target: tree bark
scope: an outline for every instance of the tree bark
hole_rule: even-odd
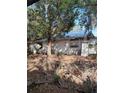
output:
[[[48,46],[47,55],[50,56],[51,54],[51,53],[52,41],[50,40],[48,40]]]

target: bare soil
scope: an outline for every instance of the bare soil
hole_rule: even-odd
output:
[[[75,55],[69,56],[65,55],[61,56],[52,55],[48,57],[49,56],[45,55],[38,54],[36,55],[32,55],[28,56],[27,69],[27,83],[28,93],[96,93],[97,87],[97,81],[96,77],[97,67],[96,59],[95,59],[91,57],[73,56]]]

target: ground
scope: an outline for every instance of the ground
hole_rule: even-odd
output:
[[[94,57],[90,57],[74,56],[66,56],[68,55],[58,56],[54,55],[47,57],[47,55],[44,55],[38,54],[36,55],[32,55],[28,56],[27,71],[27,75],[28,79],[27,84],[28,82],[28,93],[66,93],[96,93],[97,87],[96,73],[97,67],[96,59]]]

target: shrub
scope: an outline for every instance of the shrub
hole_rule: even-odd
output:
[[[58,82],[60,78],[58,75],[54,74],[53,79],[54,83],[58,83]]]

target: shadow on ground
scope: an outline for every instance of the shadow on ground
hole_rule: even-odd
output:
[[[45,55],[34,55],[36,56],[28,57],[27,70],[27,85],[28,93],[97,93],[97,82],[96,78],[97,64],[96,62],[91,62],[80,60],[74,60],[74,62],[67,62],[71,59],[70,58],[65,60],[67,61],[61,61],[61,62],[58,60],[54,60],[57,58],[53,57],[49,57],[49,58]]]

